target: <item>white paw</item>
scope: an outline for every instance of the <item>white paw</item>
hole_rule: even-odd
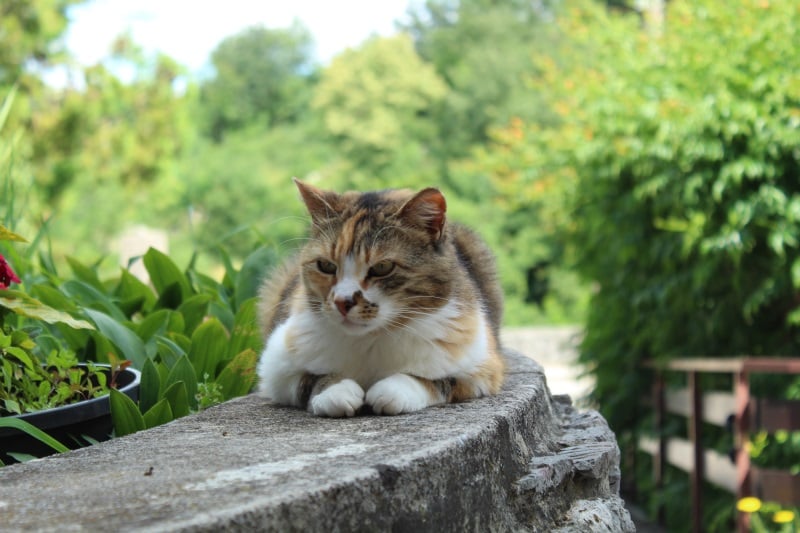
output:
[[[312,397],[310,402],[309,409],[313,414],[318,416],[341,417],[353,417],[355,413],[364,403],[364,392],[361,386],[352,379],[345,379],[330,386],[318,395]]]
[[[429,392],[416,378],[403,374],[394,374],[375,383],[368,391],[366,395],[366,403],[370,405],[376,414],[393,415],[421,410],[430,404]]]

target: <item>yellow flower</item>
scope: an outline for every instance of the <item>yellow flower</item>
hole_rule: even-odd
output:
[[[756,512],[760,509],[762,504],[761,500],[755,497],[744,497],[737,502],[737,510],[741,512],[750,513]]]
[[[789,510],[782,510],[775,513],[773,517],[773,522],[778,523],[789,523],[794,520],[795,516],[794,512]]]

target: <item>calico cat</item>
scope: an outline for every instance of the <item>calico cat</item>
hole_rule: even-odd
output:
[[[415,411],[434,405],[498,393],[504,378],[504,365],[499,346],[499,328],[502,312],[502,292],[497,280],[494,258],[484,243],[468,228],[445,220],[446,205],[444,195],[432,187],[416,193],[406,190],[335,194],[295,180],[312,221],[311,238],[298,255],[267,278],[260,291],[260,313],[267,342],[258,365],[259,393],[281,404],[300,406],[317,415],[334,417],[353,416],[366,404],[374,413],[392,415]]]

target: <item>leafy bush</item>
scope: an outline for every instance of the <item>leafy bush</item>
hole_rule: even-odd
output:
[[[85,368],[79,367],[77,359],[71,352],[50,352],[43,363],[29,352],[37,346],[24,331],[15,330],[7,334],[0,330],[0,365],[2,369],[2,382],[0,382],[0,416],[21,414],[64,405],[105,395],[109,393],[105,374],[92,365]]]
[[[63,357],[65,353],[76,353],[75,360],[109,362],[129,360],[142,374],[138,404],[115,390],[110,390],[112,415],[117,436],[158,425],[236,396],[246,394],[252,388],[255,377],[254,369],[261,340],[256,318],[255,292],[264,268],[275,260],[271,249],[261,248],[252,253],[238,271],[226,258],[227,269],[224,279],[219,282],[190,268],[183,272],[163,253],[151,249],[142,258],[150,277],[153,289],[123,269],[118,278],[101,281],[96,274],[97,266],[89,267],[69,258],[72,277],[61,278],[46,255],[41,255],[38,268],[11,247],[2,250],[13,262],[22,281],[22,290],[0,290],[0,303],[6,334],[0,338],[0,347],[7,336],[9,347],[2,352],[19,360],[21,354],[10,342],[21,343],[44,362],[54,357]],[[40,365],[32,360],[30,368]]]
[[[554,53],[537,58],[532,86],[551,103],[552,123],[514,124],[502,132],[494,156],[513,170],[494,175],[505,200],[539,216],[538,221],[555,226],[584,278],[596,283],[580,357],[596,375],[595,399],[624,445],[633,454],[634,432],[643,425],[637,406],[650,384],[638,367],[641,360],[687,356],[786,355],[800,352],[800,151],[800,55],[797,50],[800,11],[792,0],[730,2],[706,0],[695,2],[669,2],[665,26],[643,33],[638,17],[624,17],[587,2],[574,2],[560,13],[548,38],[558,45]]]

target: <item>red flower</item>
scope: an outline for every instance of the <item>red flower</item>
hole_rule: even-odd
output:
[[[21,281],[14,272],[6,261],[4,257],[0,254],[0,289],[4,289],[8,287],[10,283],[20,283]]]

